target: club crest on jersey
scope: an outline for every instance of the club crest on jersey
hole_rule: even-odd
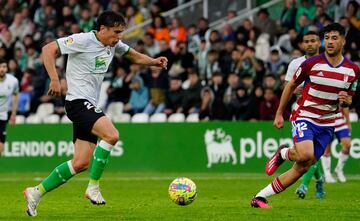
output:
[[[65,45],[69,46],[73,44],[74,44],[74,39],[70,37],[68,37],[65,41]]]
[[[104,58],[100,57],[96,57],[95,60],[95,70],[104,69],[106,69],[106,62]]]

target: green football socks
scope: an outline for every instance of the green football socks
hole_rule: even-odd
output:
[[[66,182],[74,175],[75,175],[75,172],[71,164],[71,163],[70,159],[69,161],[63,163],[56,167],[45,180],[41,181],[43,182],[37,186],[40,192],[43,194],[52,190],[58,187]]]
[[[95,150],[93,156],[92,162],[90,168],[90,180],[89,185],[98,185],[98,182],[101,177],[107,163],[108,162],[113,145],[109,144],[105,141],[101,140]]]

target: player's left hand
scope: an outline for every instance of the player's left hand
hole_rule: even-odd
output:
[[[352,101],[352,97],[348,95],[349,94],[345,91],[340,91],[338,95],[339,99],[339,103],[341,107],[346,107],[350,106],[350,105]]]
[[[155,60],[155,66],[161,67],[166,70],[167,68],[168,59],[165,57],[159,57],[153,60]]]
[[[11,115],[9,121],[10,125],[13,126],[16,124],[16,115],[12,114]]]

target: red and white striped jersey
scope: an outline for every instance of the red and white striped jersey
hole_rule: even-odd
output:
[[[291,121],[300,120],[307,120],[319,126],[335,126],[335,119],[338,109],[338,93],[341,91],[347,91],[349,95],[353,96],[356,90],[359,73],[359,68],[345,57],[341,64],[334,68],[327,60],[324,53],[305,60],[298,69],[293,77],[296,84],[300,84],[304,82],[303,94],[298,100],[293,111],[290,119]]]
[[[346,119],[342,112],[340,110],[339,112],[336,116],[335,121],[335,132],[346,129],[349,129],[347,122],[346,124]]]

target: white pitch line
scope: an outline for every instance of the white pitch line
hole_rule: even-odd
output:
[[[196,180],[263,180],[268,179],[268,177],[264,175],[264,176],[257,174],[249,175],[251,174],[247,174],[243,176],[239,175],[240,176],[218,176],[214,177],[210,176],[191,176],[190,174],[191,179]],[[132,177],[126,176],[122,177],[120,176],[118,177],[106,177],[102,178],[102,180],[109,181],[146,181],[150,180],[159,181],[166,181],[166,180],[170,181],[176,178],[175,176],[152,176]],[[0,178],[0,182],[8,182],[29,181],[41,181],[46,177],[36,177],[32,178],[28,177],[30,178]],[[360,180],[360,175],[348,175],[347,178],[349,180]],[[90,180],[86,177],[80,177],[78,178],[73,178],[72,181],[81,181],[81,182]]]

